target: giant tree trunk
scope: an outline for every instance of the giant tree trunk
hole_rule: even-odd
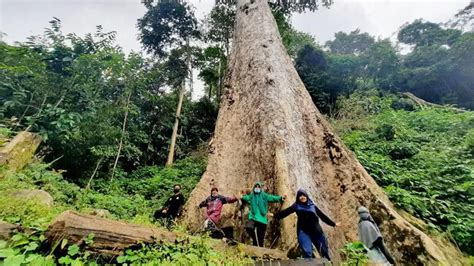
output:
[[[316,204],[333,219],[343,224],[337,228],[323,227],[328,237],[334,262],[341,261],[337,251],[346,243],[357,239],[358,205],[368,206],[374,216],[383,219],[380,227],[390,250],[399,262],[417,264],[439,261],[454,263],[460,261],[459,254],[451,247],[449,253],[437,247],[431,239],[404,219],[395,211],[385,195],[352,154],[342,143],[313,103],[283,46],[274,20],[266,0],[238,0],[234,43],[224,87],[225,91],[221,103],[214,138],[210,145],[210,152],[207,170],[190,196],[183,219],[190,230],[200,230],[204,216],[196,207],[210,192],[210,183],[216,183],[223,195],[237,194],[240,190],[251,187],[256,180],[265,181],[267,192],[289,196],[284,208],[294,202],[295,191],[299,188],[306,189]],[[296,245],[295,217],[289,217],[280,224],[274,221],[270,223],[265,246],[270,246],[276,235],[281,234],[275,246],[284,250]],[[223,214],[223,223],[233,225],[237,231],[242,229],[242,221],[237,217],[237,208],[225,206]]]

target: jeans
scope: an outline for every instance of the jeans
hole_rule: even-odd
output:
[[[329,252],[327,243],[325,235],[319,233],[309,234],[300,229],[297,233],[298,237],[298,241],[300,246],[303,251],[303,257],[306,258],[312,258],[313,243],[320,255],[320,256],[329,260],[330,260]]]

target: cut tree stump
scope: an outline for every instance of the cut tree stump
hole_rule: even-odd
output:
[[[89,234],[94,233],[93,243],[85,248],[91,252],[113,256],[119,256],[124,249],[134,246],[139,243],[152,243],[157,241],[161,241],[165,243],[176,243],[184,239],[191,238],[193,236],[171,232],[163,229],[133,224],[105,219],[95,216],[77,213],[72,211],[66,211],[57,217],[48,228],[45,234],[52,247],[66,238],[68,244],[76,244],[81,245],[87,238]],[[254,258],[258,258],[284,260],[287,259],[286,253],[279,250],[263,248],[245,245],[239,245],[238,247],[225,245],[222,241],[216,240],[211,243],[214,250],[222,250],[237,249]]]
[[[41,138],[37,135],[29,132],[23,131],[16,135],[11,141],[7,143],[4,147],[0,148],[0,165],[6,165],[10,169],[15,170],[19,170],[23,168],[30,160],[36,151],[41,142]]]

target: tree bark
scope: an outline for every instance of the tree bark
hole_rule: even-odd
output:
[[[313,103],[282,44],[277,27],[266,0],[238,0],[236,22],[234,29],[234,39],[220,108],[206,172],[194,190],[185,206],[183,221],[189,230],[199,230],[204,219],[196,207],[210,192],[210,181],[215,180],[220,192],[224,195],[238,194],[241,190],[251,188],[256,181],[265,181],[267,192],[289,196],[284,208],[294,202],[296,190],[300,188],[306,189],[316,205],[335,221],[343,223],[341,227],[332,228],[322,225],[328,237],[334,263],[340,263],[338,251],[348,242],[357,240],[357,207],[363,205],[369,208],[373,215],[381,219],[380,228],[390,250],[399,262],[405,264],[428,264],[440,262],[460,263],[460,254],[448,245],[442,250],[425,234],[410,224],[397,213],[382,190],[368,174],[353,155],[342,143]],[[267,247],[279,235],[276,246],[285,251],[296,244],[296,219],[293,215],[280,223],[270,222],[265,243]],[[237,232],[242,231],[244,219],[239,219],[237,208],[230,206],[224,208],[222,219],[224,226],[234,226]],[[279,206],[271,205],[270,211],[274,212]]]
[[[178,130],[181,113],[181,110],[183,101],[185,94],[185,83],[183,80],[179,95],[178,105],[176,111],[176,116],[172,134],[168,157],[167,159],[166,166],[172,166],[172,165],[174,161],[174,156],[176,141]]]
[[[85,191],[88,191],[91,186],[92,181],[96,174],[103,159],[103,157],[100,157],[97,162],[96,165],[96,166],[87,184],[85,188]]]
[[[190,236],[183,234],[171,232],[163,229],[143,226],[105,219],[95,216],[66,211],[57,217],[48,228],[45,234],[51,246],[55,246],[66,238],[68,244],[76,244],[81,245],[90,233],[94,234],[93,243],[85,248],[89,251],[106,255],[117,256],[125,249],[141,243],[152,243],[156,241],[162,241],[166,243],[173,244]],[[250,246],[242,245],[238,248],[251,257],[260,258],[287,259],[286,254],[281,251]],[[216,240],[211,242],[212,248],[216,250],[233,249],[236,247],[225,246],[221,241]]]
[[[181,117],[181,110],[186,90],[186,84],[185,82],[186,78],[184,78],[179,92],[179,96],[178,105],[176,110],[176,114],[175,123],[174,123],[170,146],[167,161],[165,165],[168,167],[172,166],[174,159],[175,148],[178,131],[179,124]],[[187,70],[189,72],[191,72],[190,67],[190,62],[189,39],[187,41],[187,56],[186,60]],[[187,75],[192,75],[192,73],[190,74]]]
[[[130,91],[128,96],[127,98],[126,107],[126,111],[124,117],[122,128],[121,137],[119,143],[117,154],[115,159],[112,171],[111,181],[114,178],[117,165],[120,157],[121,151],[123,145],[123,141],[126,129],[127,120],[129,111],[129,106],[130,100],[132,93],[132,91]]]

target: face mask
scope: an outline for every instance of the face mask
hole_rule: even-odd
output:
[[[259,188],[254,188],[254,192],[256,193],[260,193],[261,191],[261,189]]]
[[[180,189],[176,189],[176,187],[173,191],[175,192],[173,193],[177,193],[181,190]]]

